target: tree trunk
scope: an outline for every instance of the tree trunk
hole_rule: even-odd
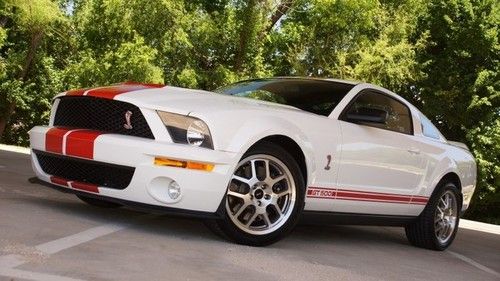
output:
[[[257,0],[249,0],[243,12],[244,17],[243,19],[243,23],[239,31],[239,35],[238,49],[235,56],[234,69],[236,72],[240,71],[244,63],[247,50],[252,34],[252,28],[255,28],[255,23],[253,19],[255,15],[254,15],[256,7],[258,3]]]
[[[25,62],[24,66],[21,72],[20,79],[24,81],[26,80],[28,74],[32,64],[34,58],[36,53],[36,50],[40,44],[41,40],[43,37],[43,32],[44,31],[40,30],[39,31],[35,31],[31,39],[30,44],[27,55],[26,54]]]
[[[15,107],[15,103],[10,103],[7,107],[6,111],[4,115],[5,116],[0,117],[0,137],[4,135],[3,134],[8,123],[10,119],[10,117],[14,111]]]
[[[273,15],[272,14],[268,27],[267,25],[266,33],[269,33],[276,24],[291,8],[294,3],[294,0],[283,0],[277,8]]]

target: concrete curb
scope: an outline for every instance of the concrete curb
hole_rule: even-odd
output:
[[[15,152],[25,154],[30,154],[30,149],[28,148],[16,146],[1,144],[0,145],[0,150],[12,152]]]
[[[500,235],[500,225],[497,225],[485,223],[474,221],[463,219],[461,219],[459,223],[459,227],[465,229],[489,233],[493,234]]]

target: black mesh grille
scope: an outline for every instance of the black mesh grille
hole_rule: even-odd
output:
[[[35,150],[35,154],[42,169],[45,173],[65,179],[69,181],[76,181],[85,183],[94,184],[99,186],[117,189],[124,189],[129,185],[134,173],[135,168],[131,167],[116,165],[94,161],[86,160],[64,156],[53,154]]]
[[[60,126],[74,128],[91,129],[106,132],[140,137],[154,139],[152,132],[144,117],[138,107],[128,103],[120,101],[91,97],[74,97],[69,96],[61,98],[55,115],[54,126]],[[126,123],[125,113],[129,110],[132,114],[130,118],[132,129],[126,129],[124,126]]]

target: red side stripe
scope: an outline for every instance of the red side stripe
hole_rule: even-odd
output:
[[[425,205],[429,198],[422,196],[416,196],[396,194],[384,193],[371,192],[348,190],[329,188],[313,187],[309,187],[307,191],[307,197],[310,198],[325,199],[346,200],[361,201],[376,202],[389,203],[410,204]]]
[[[81,190],[95,193],[99,193],[98,186],[93,184],[84,183],[74,181],[76,182],[71,182],[71,186],[72,188]]]
[[[51,128],[46,132],[45,139],[45,150],[49,152],[53,152],[55,153],[62,154],[63,140],[64,135],[69,131],[68,129],[58,128]]]
[[[341,197],[345,199],[351,198],[356,199],[361,199],[384,200],[391,201],[406,202],[410,202],[411,198],[411,195],[410,197],[406,196],[390,195],[380,194],[369,194],[354,192],[338,191],[337,194],[337,198]]]
[[[51,176],[50,179],[52,183],[61,185],[68,186],[68,181],[62,178],[54,176]]]
[[[97,137],[102,134],[102,132],[90,130],[78,130],[71,133],[67,135],[66,140],[66,155],[80,157],[89,159],[93,159],[94,153],[94,142]]]
[[[428,202],[428,198],[413,197],[412,199],[412,203],[426,203]]]

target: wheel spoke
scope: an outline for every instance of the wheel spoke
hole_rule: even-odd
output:
[[[255,211],[246,223],[245,225],[248,227],[253,223],[258,215],[257,211],[256,213]]]
[[[442,237],[443,235],[444,229],[445,227],[441,221],[436,228],[435,230],[438,237]]]
[[[263,219],[267,226],[268,227],[270,227],[272,224],[266,211],[264,214],[262,214]]]
[[[245,200],[244,202],[234,215],[237,218],[241,215],[244,210],[251,204],[249,202],[248,204]]]
[[[250,178],[255,179],[257,178],[257,171],[256,164],[256,160],[252,160],[250,161],[251,169],[252,177]]]
[[[268,160],[263,161],[265,162],[265,180],[271,179],[270,166],[270,161]]]
[[[444,212],[438,205],[437,209],[441,218],[444,216]]]
[[[283,215],[283,214],[280,208],[277,204],[274,204],[273,206],[276,212],[278,213],[280,219]]]
[[[237,192],[229,190],[227,193],[227,195],[233,196],[239,198],[240,198],[246,201],[249,200],[248,195],[249,194],[244,194]]]
[[[271,185],[273,186],[277,183],[281,181],[287,177],[285,175],[281,175],[273,179],[271,179],[272,184]]]
[[[236,180],[243,183],[248,184],[249,184],[249,181],[251,180],[241,177],[242,176],[233,175],[232,178],[234,180]]]
[[[452,206],[453,205],[451,196],[448,193],[447,196],[447,211],[451,212],[450,213],[451,216]]]
[[[444,198],[440,198],[440,202],[445,209],[446,207],[446,200],[445,202]]]

